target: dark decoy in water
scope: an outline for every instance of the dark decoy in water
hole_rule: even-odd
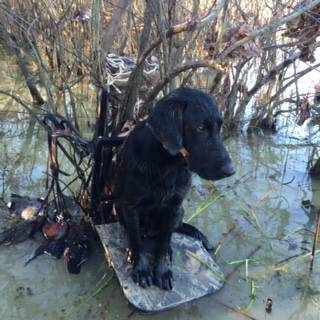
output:
[[[48,241],[37,248],[31,257],[29,257],[25,264],[25,266],[42,254],[47,254],[56,258],[59,259],[63,256],[68,272],[74,274],[80,274],[82,264],[87,260],[90,254],[91,247],[86,228],[83,224],[79,225],[60,221],[61,222],[50,224],[48,228],[43,228],[45,230],[44,234],[49,241]],[[56,225],[68,225],[67,230],[62,230],[61,226]],[[48,236],[48,229],[49,231],[50,236]]]
[[[0,245],[4,244],[7,245],[16,244],[24,241],[32,237],[40,227],[41,227],[45,220],[45,216],[38,216],[34,219],[28,220],[13,220],[8,223],[8,227],[0,231]]]
[[[8,216],[11,218],[8,222],[8,227],[1,230],[0,235],[0,244],[16,244],[24,241],[33,236],[38,229],[42,226],[45,220],[42,209],[43,203],[43,199],[35,199],[25,196],[20,196],[12,193],[11,197],[11,201],[7,205],[8,212]]]
[[[69,230],[69,224],[65,221],[64,220],[54,223],[46,223],[42,228],[42,232],[46,239],[50,240],[48,241],[64,239],[67,235]]]
[[[0,234],[0,245],[4,244],[7,245],[16,244],[22,242],[26,240],[32,236],[36,228],[35,222],[31,221],[23,221],[21,222],[16,224],[12,226],[5,230],[2,230]]]
[[[29,257],[25,263],[25,266],[35,259],[39,256],[45,254],[47,254],[57,259],[61,258],[64,252],[66,244],[64,240],[53,240],[55,241],[46,242],[48,243],[39,246],[35,251],[32,256]]]
[[[89,257],[91,248],[90,242],[85,236],[81,239],[72,241],[68,243],[67,244],[64,253],[64,260],[67,267],[68,272],[74,274],[78,274],[80,273],[82,264],[87,261],[88,257]]]
[[[66,265],[67,269],[69,273],[76,274],[80,273],[82,264],[89,258],[92,249],[90,239],[94,237],[93,231],[91,225],[83,221],[79,224],[71,224],[68,236],[66,239],[66,245],[64,253],[64,261]]]
[[[18,220],[23,220],[32,221],[36,220],[38,216],[43,214],[42,210],[43,202],[44,200],[40,198],[31,198],[27,196],[22,196],[15,194],[11,194],[11,198],[9,203],[8,204],[8,208],[10,213],[12,217],[17,219]]]

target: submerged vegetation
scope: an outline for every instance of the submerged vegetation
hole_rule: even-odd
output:
[[[309,141],[298,140],[302,148],[311,149],[304,169],[314,177],[312,188],[317,192],[320,173],[319,147],[320,101],[320,0],[263,0],[258,2],[245,0],[195,0],[191,1],[123,0],[83,0],[35,1],[3,0],[0,5],[0,47],[14,60],[27,92],[19,86],[1,85],[0,100],[6,102],[5,111],[13,113],[11,101],[22,107],[18,119],[31,119],[26,129],[16,123],[16,135],[28,137],[21,146],[22,155],[30,148],[40,155],[38,139],[30,146],[30,134],[38,125],[48,133],[49,151],[39,170],[45,177],[41,182],[55,199],[56,205],[62,212],[64,207],[62,194],[67,191],[80,205],[85,213],[90,212],[90,199],[102,190],[90,189],[91,180],[100,181],[102,176],[95,177],[96,150],[100,148],[100,155],[110,160],[111,154],[96,141],[98,136],[109,138],[129,130],[149,113],[157,99],[181,85],[196,87],[216,96],[224,116],[224,132],[227,137],[240,132],[249,134],[246,147],[236,140],[230,144],[235,151],[237,142],[246,149],[247,159],[255,157],[261,170],[250,162],[252,175],[241,171],[233,184],[212,185],[206,184],[206,192],[196,186],[192,196],[196,203],[189,204],[187,220],[193,223],[209,222],[217,236],[212,236],[216,244],[215,256],[228,272],[224,279],[234,292],[246,290],[246,296],[239,299],[236,306],[226,295],[215,300],[215,306],[224,308],[241,317],[255,319],[250,313],[258,299],[261,291],[270,295],[265,278],[275,287],[295,273],[295,283],[288,286],[291,290],[298,288],[303,301],[311,301],[316,310],[320,310],[319,291],[319,252],[320,212],[317,207],[320,203],[315,199],[310,200],[299,194],[304,201],[291,205],[282,192],[292,193],[291,186],[306,194],[294,175],[286,176],[286,172],[295,172],[289,165],[298,147],[285,140],[283,152],[278,150],[278,144],[266,146],[253,133],[275,133],[284,127],[310,125]],[[18,167],[23,160],[22,156],[11,151],[3,153],[2,188],[2,197],[7,191],[5,185],[12,182],[17,171],[9,169]],[[104,274],[92,293],[86,294],[77,306],[70,309],[70,315],[110,285],[111,277]],[[278,300],[264,296],[265,312],[276,312]],[[284,208],[295,212],[303,210],[307,217],[306,221],[296,217],[291,222]],[[205,218],[212,206],[229,215]],[[243,187],[249,181],[258,189],[258,182],[263,185],[253,197],[253,191]],[[100,102],[101,92],[108,93],[108,106]],[[234,257],[226,253],[225,246],[230,246]],[[307,280],[304,276],[308,269],[314,269]],[[278,161],[282,162],[281,169],[272,166]],[[268,158],[269,163],[260,157],[260,151]],[[223,230],[219,230],[219,222],[223,221]],[[230,281],[236,274],[238,282]],[[291,202],[298,200],[288,196]],[[302,320],[297,311],[295,317]],[[102,109],[106,112],[101,120]],[[291,134],[286,130],[286,139]],[[244,159],[235,159],[239,164]],[[43,135],[40,140],[45,144]]]

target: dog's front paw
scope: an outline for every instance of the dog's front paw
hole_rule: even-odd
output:
[[[167,290],[172,290],[172,288],[173,278],[172,273],[169,267],[169,261],[168,257],[158,260],[158,262],[155,267],[154,274],[154,281],[155,285],[156,285],[162,289]]]
[[[132,273],[132,277],[134,281],[134,282],[138,283],[141,287],[146,288],[152,285],[152,269],[149,261],[146,257],[142,256],[134,265]]]

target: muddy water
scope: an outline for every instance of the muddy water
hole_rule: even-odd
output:
[[[309,273],[309,255],[312,245],[312,238],[315,227],[316,208],[320,208],[320,182],[310,180],[306,172],[307,164],[311,149],[305,140],[296,140],[296,132],[283,130],[278,136],[255,136],[250,138],[242,136],[225,141],[237,168],[236,176],[213,184],[194,177],[192,189],[185,203],[187,214],[186,219],[201,229],[218,248],[217,261],[228,279],[223,289],[216,294],[167,312],[148,317],[155,319],[320,319],[320,258],[316,259],[313,273]],[[62,262],[43,255],[26,267],[22,264],[37,246],[36,241],[30,240],[22,244],[0,248],[0,319],[128,319],[138,319],[146,317],[134,312],[128,305],[112,272],[106,265],[103,251],[100,245],[96,244],[91,259],[84,265],[80,275],[69,275]],[[45,195],[46,137],[39,125],[30,121],[26,115],[12,111],[14,106],[10,99],[1,98],[0,129],[0,191],[5,202],[11,192],[39,197]],[[272,313],[266,313],[265,308],[267,298],[273,299]],[[313,206],[306,209],[301,203],[308,199]],[[21,85],[13,79],[11,85]]]

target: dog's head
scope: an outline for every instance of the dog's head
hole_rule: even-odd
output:
[[[223,143],[221,135],[221,128],[223,120],[217,106],[217,102],[213,98],[201,91],[189,88],[181,88],[174,91],[170,94],[159,101],[152,112],[147,123],[156,138],[171,156],[176,156],[181,152],[186,159],[190,170],[196,173],[202,178],[210,180],[216,180],[230,176],[235,172],[231,159]]]

